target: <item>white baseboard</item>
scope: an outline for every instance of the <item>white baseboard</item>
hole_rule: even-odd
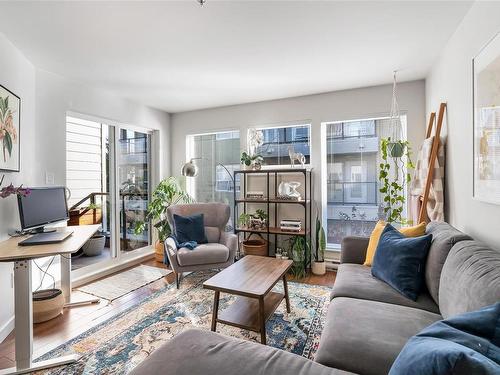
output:
[[[7,336],[14,330],[15,318],[13,315],[1,328],[0,326],[0,343],[4,341]]]

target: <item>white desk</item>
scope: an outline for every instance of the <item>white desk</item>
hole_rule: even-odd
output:
[[[15,321],[15,347],[16,367],[0,370],[0,375],[22,374],[68,364],[79,360],[79,355],[70,355],[33,363],[33,322],[32,299],[32,259],[58,255],[61,255],[61,287],[65,300],[65,307],[82,304],[82,301],[75,303],[71,303],[71,254],[79,250],[93,235],[99,229],[99,225],[89,225],[87,226],[77,226],[57,229],[62,231],[70,230],[74,233],[62,243],[32,246],[18,246],[18,243],[29,236],[14,237],[0,243],[0,262],[14,262]],[[89,303],[99,302],[99,299],[92,299],[84,302]]]

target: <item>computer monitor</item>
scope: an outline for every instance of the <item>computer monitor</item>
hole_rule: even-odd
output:
[[[32,230],[43,233],[45,225],[69,220],[69,215],[64,187],[49,187],[47,188],[30,188],[30,194],[26,197],[18,195],[18,204],[21,226],[23,231]]]

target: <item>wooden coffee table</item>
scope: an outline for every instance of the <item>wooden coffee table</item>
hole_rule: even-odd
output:
[[[293,264],[292,260],[283,260],[274,258],[258,256],[246,256],[206,281],[202,287],[215,291],[212,318],[211,330],[216,331],[217,322],[261,333],[261,343],[266,345],[266,332],[265,323],[285,298],[287,312],[290,312],[290,306],[286,274]],[[239,296],[229,307],[219,313],[219,300],[221,292]],[[283,280],[284,294],[271,291],[279,280]]]

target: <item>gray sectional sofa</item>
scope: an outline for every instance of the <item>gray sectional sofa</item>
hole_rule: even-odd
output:
[[[433,240],[427,260],[425,277],[426,288],[415,302],[407,299],[383,282],[371,276],[370,268],[362,265],[364,261],[368,242],[368,238],[352,237],[345,238],[342,245],[341,262],[333,289],[326,324],[314,362],[280,350],[258,344],[226,337],[215,333],[199,330],[189,330],[179,335],[157,350],[133,371],[134,375],[162,374],[166,375],[229,374],[247,375],[262,374],[319,374],[342,375],[353,374],[372,375],[387,374],[393,362],[409,338],[434,322],[458,314],[478,309],[500,301],[500,252],[487,247],[445,223],[430,223],[426,231],[433,234]]]

